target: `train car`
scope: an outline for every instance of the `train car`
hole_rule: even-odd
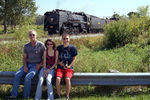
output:
[[[106,25],[106,21],[105,20],[98,17],[86,14],[82,12],[76,13],[78,12],[73,12],[73,13],[69,11],[56,9],[57,10],[54,10],[50,12],[46,12],[44,15],[44,31],[48,31],[48,33],[49,35],[54,34],[58,34],[67,33],[71,34],[88,33],[96,33],[102,31],[102,28],[105,23]]]
[[[101,18],[95,16],[91,16],[90,25],[90,33],[96,33],[104,31],[103,30],[103,25],[106,24],[106,20],[105,19],[101,19]]]

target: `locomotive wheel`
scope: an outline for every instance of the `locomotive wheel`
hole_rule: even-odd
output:
[[[83,33],[86,34],[87,32],[87,30],[85,29],[83,29]]]
[[[48,35],[52,35],[51,31],[49,29],[48,31]]]
[[[71,34],[72,33],[69,29],[65,29],[63,33]]]
[[[77,34],[79,33],[79,29],[78,28],[74,28],[74,34],[78,35]]]
[[[48,34],[51,35],[56,34],[56,31],[54,30],[48,30]]]

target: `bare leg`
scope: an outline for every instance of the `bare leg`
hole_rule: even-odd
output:
[[[66,77],[65,79],[66,85],[66,96],[69,97],[70,89],[71,89],[71,85],[70,78]]]
[[[56,87],[58,96],[60,96],[61,92],[60,87],[61,78],[59,77],[57,77],[56,80]]]

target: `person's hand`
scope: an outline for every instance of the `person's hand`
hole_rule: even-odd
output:
[[[60,67],[61,66],[64,66],[63,61],[59,62]]]
[[[49,73],[51,69],[47,69],[46,71],[47,75]]]
[[[28,72],[28,67],[24,67],[24,71],[25,73]]]
[[[37,70],[39,70],[41,66],[40,64],[37,64],[35,68]]]
[[[62,68],[66,69],[70,69],[70,66],[65,66]]]
[[[47,77],[47,71],[48,70],[44,69],[44,77]]]

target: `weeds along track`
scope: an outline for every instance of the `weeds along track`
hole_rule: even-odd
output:
[[[102,33],[94,34],[90,33],[92,34],[84,34],[74,35],[74,34],[70,36],[72,38],[70,39],[75,39],[85,37],[91,37],[104,36],[104,34]],[[0,44],[3,44],[15,42],[13,43],[17,42],[16,39],[16,38],[0,38]],[[50,36],[40,37],[39,39],[43,41],[44,41],[48,38],[50,38],[54,40],[61,40],[61,36],[59,35],[52,35]]]

